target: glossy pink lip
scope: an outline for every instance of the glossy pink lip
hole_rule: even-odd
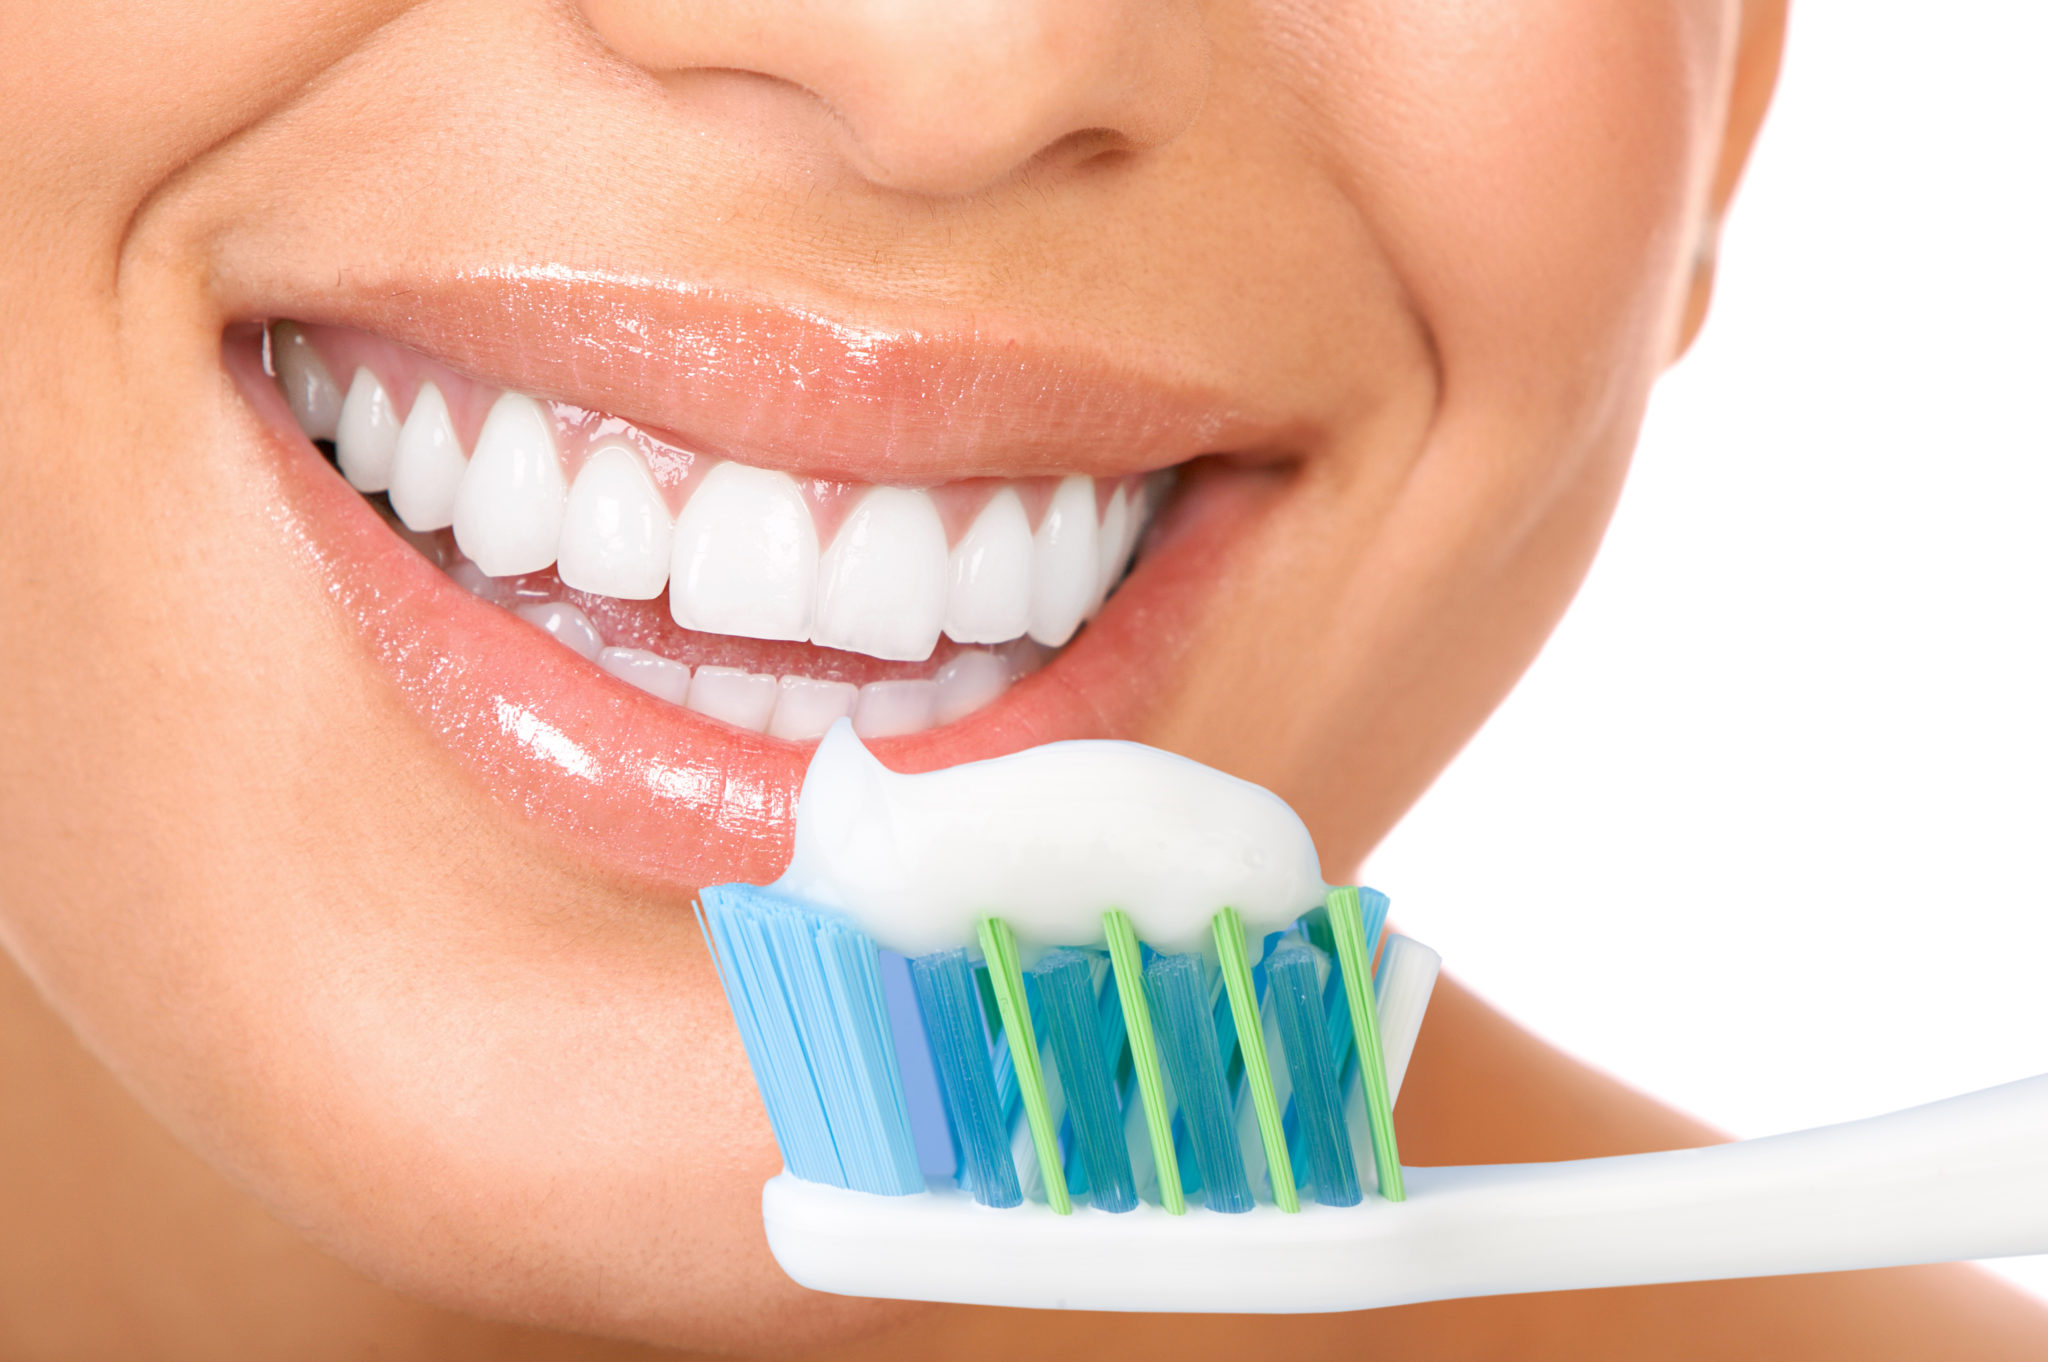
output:
[[[376,287],[352,279],[347,289],[292,298],[272,315],[363,330],[402,343],[488,384],[578,404],[672,435],[692,449],[821,478],[917,485],[976,476],[1020,477],[1046,473],[1118,474],[1164,467],[1204,453],[1278,455],[1302,449],[1314,439],[1304,423],[1255,412],[1202,386],[1136,370],[1126,355],[1043,341],[989,324],[969,329],[855,327],[779,307],[670,283],[543,269],[498,271]]]
[[[737,880],[765,882],[787,865],[796,797],[812,748],[744,732],[644,695],[557,645],[513,616],[464,592],[395,535],[301,435],[274,384],[263,373],[254,331],[241,329],[224,344],[224,362],[261,423],[286,492],[280,523],[405,699],[440,741],[493,795],[558,833],[576,852],[607,868],[681,889]],[[1271,480],[1244,472],[1197,477],[1158,524],[1139,568],[1061,656],[987,707],[945,728],[874,743],[878,756],[896,770],[927,770],[1066,738],[1139,736],[1149,709],[1170,690],[1202,599],[1218,577],[1237,526],[1260,509]]]

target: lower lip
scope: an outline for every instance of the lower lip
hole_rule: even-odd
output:
[[[223,359],[264,428],[284,484],[283,525],[411,708],[461,764],[491,792],[607,867],[684,888],[734,881],[767,882],[789,859],[796,795],[813,748],[738,730],[636,691],[499,608],[468,594],[394,534],[303,437],[261,365],[258,345],[230,336]],[[1147,715],[1162,701],[1236,529],[1262,503],[1242,477],[1227,473],[1194,480],[1161,516],[1144,558],[1095,619],[1052,662],[973,715],[928,732],[872,743],[875,753],[894,770],[923,771],[1069,738],[1142,738]]]

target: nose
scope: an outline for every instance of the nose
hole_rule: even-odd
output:
[[[987,188],[1035,161],[1083,160],[1104,151],[1138,151],[1168,143],[1192,122],[1207,92],[1210,52],[1198,0],[581,0],[585,15],[601,39],[618,55],[665,78],[708,70],[749,72],[795,86],[828,108],[843,131],[843,153],[858,173],[879,186],[926,196],[956,196]]]

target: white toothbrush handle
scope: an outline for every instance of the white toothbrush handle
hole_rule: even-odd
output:
[[[2048,1075],[1895,1113],[1824,1128],[1706,1148],[1552,1164],[1410,1170],[1407,1224],[1372,1257],[1388,1296],[1407,1299],[1848,1269],[2048,1252]]]
[[[799,1283],[847,1294],[1046,1308],[1259,1312],[1351,1310],[1455,1297],[1849,1269],[2048,1252],[2048,1075],[1892,1114],[1794,1134],[1697,1149],[1556,1163],[1407,1169],[1407,1201],[1278,1213],[1170,1215],[1151,1205],[1126,1214],[1057,1216],[1039,1204],[994,1213],[951,1191],[889,1199],[776,1177],[764,1190],[764,1220],[775,1256]]]

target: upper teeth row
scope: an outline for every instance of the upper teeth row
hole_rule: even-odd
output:
[[[623,440],[606,439],[591,450],[572,482],[565,478],[552,420],[538,400],[507,390],[492,405],[471,451],[465,454],[442,392],[426,381],[402,419],[376,374],[359,366],[344,396],[302,334],[279,329],[275,363],[294,414],[309,438],[333,440],[340,471],[362,493],[384,492],[404,525],[421,532],[451,527],[461,552],[494,578],[553,567],[571,588],[627,599],[653,599],[668,589],[671,615],[683,628],[756,638],[805,641],[897,661],[929,657],[941,631],[960,643],[997,644],[1025,636],[1058,647],[1096,610],[1127,564],[1145,515],[1120,483],[1099,516],[1095,480],[1076,474],[1060,481],[1035,531],[1015,489],[999,489],[952,547],[933,499],[924,490],[875,485],[859,497],[828,546],[822,546],[800,484],[787,473],[728,462],[712,467],[674,517],[635,449]]]

